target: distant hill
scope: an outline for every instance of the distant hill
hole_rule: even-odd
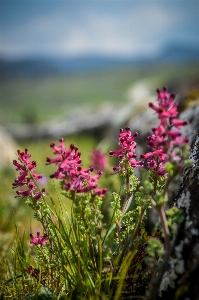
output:
[[[195,60],[199,60],[199,46],[198,48],[183,44],[176,43],[172,43],[172,44],[167,45],[162,52],[159,58],[160,59],[164,61],[171,61],[169,62],[176,61],[185,61],[190,60],[194,61]]]
[[[199,61],[199,48],[194,48],[187,45],[174,43],[166,46],[160,54],[153,58],[135,57],[126,59],[119,57],[94,56],[81,56],[73,58],[55,58],[53,57],[49,58],[43,57],[27,59],[23,59],[15,61],[2,59],[0,57],[0,78],[19,77],[49,76],[54,75],[88,71],[104,69],[108,68],[121,67],[153,63],[158,62],[172,62],[195,61]]]
[[[50,58],[36,58],[26,59],[14,61],[8,60],[4,60],[0,58],[0,77],[15,77],[17,76],[22,77],[47,76],[61,74],[69,74],[79,72],[97,70],[122,66],[128,65],[137,62],[137,60],[118,58],[113,58],[102,56],[79,56],[81,57],[69,58],[60,58],[60,59],[52,57]]]

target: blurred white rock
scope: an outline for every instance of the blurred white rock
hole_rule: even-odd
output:
[[[13,159],[16,159],[16,154],[18,147],[16,143],[10,133],[2,126],[0,126],[0,166],[1,170],[3,168],[12,167],[12,165]]]

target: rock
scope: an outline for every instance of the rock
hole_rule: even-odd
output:
[[[180,115],[182,120],[188,120],[189,124],[183,128],[183,134],[187,136],[189,138],[191,146],[195,140],[196,137],[199,130],[199,105],[197,105],[195,106],[189,107]]]
[[[0,168],[4,168],[11,167],[12,165],[13,159],[16,159],[16,151],[18,147],[11,134],[9,132],[8,133],[4,127],[0,126]]]
[[[67,118],[63,117],[58,120],[53,120],[49,122],[46,122],[40,125],[30,124],[15,124],[9,127],[9,131],[17,140],[32,139],[57,138],[73,134],[79,134],[83,132],[89,132],[91,133],[97,131],[103,131],[110,126],[111,118],[112,120],[117,110],[110,106],[106,106],[96,111],[90,109],[78,111],[70,114]]]
[[[173,286],[168,288],[162,295],[159,299],[182,299],[199,300],[199,254],[199,203],[198,199],[199,191],[199,130],[192,145],[190,158],[192,161],[192,166],[184,171],[182,178],[182,185],[173,204],[183,211],[184,220],[179,229],[174,245],[176,264],[181,264],[182,268],[180,272],[175,272],[175,278],[173,281]],[[170,275],[172,272],[171,268],[167,274],[168,280]]]

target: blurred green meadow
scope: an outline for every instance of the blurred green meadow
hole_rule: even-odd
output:
[[[169,64],[157,63],[155,64],[121,68],[115,68],[107,70],[89,72],[60,76],[56,76],[25,78],[10,78],[0,79],[0,114],[1,124],[6,125],[13,123],[23,122],[28,123],[40,123],[44,121],[49,120],[57,116],[63,115],[67,117],[75,109],[83,109],[89,107],[97,109],[105,103],[110,103],[115,106],[125,105],[127,98],[127,92],[132,86],[141,80],[148,81],[154,93],[156,88],[165,85],[169,86],[176,82],[186,83],[191,80],[198,79],[199,73],[199,63]]]

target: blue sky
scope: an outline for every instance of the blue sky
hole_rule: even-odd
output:
[[[36,55],[67,57],[82,55],[91,55],[99,54],[111,56],[119,56],[156,55],[166,44],[171,42],[184,43],[199,47],[199,0],[194,0],[119,0],[101,0],[97,1],[91,0],[72,1],[64,0],[0,0],[0,55],[9,58],[18,58]]]

